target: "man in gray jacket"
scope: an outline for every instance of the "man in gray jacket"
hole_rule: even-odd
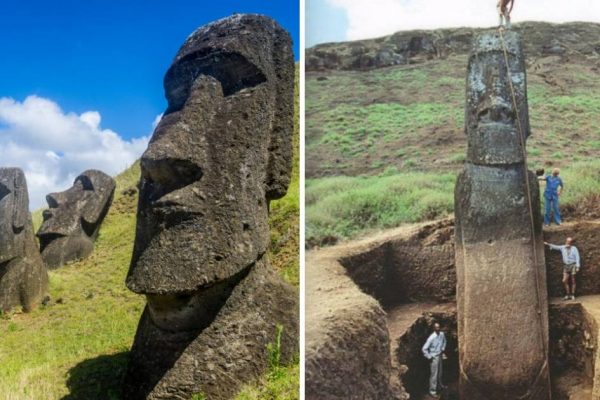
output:
[[[564,300],[575,300],[576,279],[576,273],[579,272],[580,266],[580,255],[578,249],[572,245],[573,240],[571,237],[567,237],[565,245],[555,245],[544,242],[545,245],[549,246],[551,250],[556,250],[561,251],[564,265],[563,270],[563,280],[562,280],[566,293]]]
[[[430,376],[429,391],[430,395],[437,397],[439,391],[444,387],[442,383],[442,370],[443,352],[445,351],[446,343],[445,333],[441,331],[439,322],[433,324],[434,331],[428,338],[422,349],[423,354],[430,362]]]

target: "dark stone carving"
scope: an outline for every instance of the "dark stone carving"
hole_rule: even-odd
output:
[[[44,221],[37,234],[39,240],[42,257],[50,269],[57,268],[69,262],[85,258],[91,254],[94,248],[94,243],[101,225],[111,205],[115,188],[115,180],[99,170],[87,170],[76,178],[72,187],[65,191],[47,195],[46,199],[49,206],[43,213]]]
[[[467,81],[466,128],[468,139],[467,162],[457,181],[455,192],[457,290],[461,399],[523,399],[550,400],[548,357],[548,311],[544,254],[539,205],[539,191],[535,174],[527,170],[524,155],[524,143],[530,133],[527,100],[525,62],[520,35],[512,31],[504,32],[508,59],[508,70],[500,35],[496,30],[475,37],[469,61]],[[511,83],[514,89],[514,108]]]
[[[24,311],[29,311],[41,302],[47,293],[48,287],[48,274],[39,253],[35,240],[31,216],[29,212],[29,203],[26,179],[22,170],[15,168],[0,168],[0,310],[8,311],[15,307],[21,306]]]
[[[271,269],[266,254],[269,245],[268,202],[285,195],[290,179],[292,151],[294,64],[290,36],[272,19],[256,15],[236,15],[199,28],[186,40],[166,74],[164,83],[168,107],[141,159],[141,177],[135,246],[127,282],[128,289],[146,296],[147,304],[139,324],[124,385],[124,399],[188,399],[195,393],[202,393],[209,399],[229,399],[246,382],[261,374],[267,366],[267,344],[275,341],[278,324],[284,328],[281,339],[282,360],[289,360],[298,350],[298,294]]]

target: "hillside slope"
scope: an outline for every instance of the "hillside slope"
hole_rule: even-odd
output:
[[[431,31],[403,32],[377,39],[320,45],[307,50],[306,107],[307,236],[316,245],[407,222],[416,222],[440,216],[451,212],[454,176],[461,168],[466,154],[466,136],[464,132],[465,79],[468,53],[472,37],[479,29],[460,28]],[[587,23],[553,24],[532,22],[515,25],[522,32],[527,58],[529,103],[532,135],[528,141],[529,165],[531,169],[561,167],[575,179],[583,174],[600,178],[598,165],[587,165],[600,157],[600,24]]]
[[[137,201],[137,191],[132,195],[123,194],[125,189],[135,188],[140,175],[139,161],[116,178],[117,186],[113,204],[101,228],[94,252],[88,259],[68,265],[50,272],[50,302],[29,314],[1,315],[0,323],[0,400],[108,400],[117,399],[129,352],[141,313],[145,303],[143,297],[130,292],[125,286],[125,278],[129,267],[135,233]],[[294,133],[294,157],[292,181],[286,197],[271,203],[271,247],[269,256],[273,265],[287,281],[297,287],[299,283],[299,223],[298,122],[296,117]],[[282,400],[298,399],[299,370],[296,364],[288,366],[275,365],[256,383],[247,385],[239,394],[237,400],[275,399]],[[38,227],[41,221],[41,211],[34,212],[34,224]]]

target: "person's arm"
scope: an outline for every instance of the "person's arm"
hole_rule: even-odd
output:
[[[560,196],[562,191],[564,187],[563,182],[561,178],[559,178],[559,185],[557,189],[557,195],[559,195]]]
[[[574,253],[575,257],[576,265],[577,270],[579,270],[580,266],[580,257],[578,249],[575,246],[574,248]]]
[[[445,334],[443,333],[442,332],[443,336],[442,349],[442,353],[446,352],[445,351],[446,345],[447,344]]]
[[[556,245],[545,242],[543,243],[548,246],[550,246],[548,247],[552,250],[562,250],[562,248],[563,246]]]
[[[431,342],[432,337],[430,335],[422,348],[422,352],[426,359],[431,359],[431,356],[429,352],[429,349]]]
[[[508,12],[510,15],[512,11],[514,6],[514,0],[509,0],[510,4],[510,10],[509,8]]]

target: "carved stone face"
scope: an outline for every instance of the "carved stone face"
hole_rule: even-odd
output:
[[[179,52],[166,75],[164,84],[169,105],[141,159],[142,175],[140,185],[136,239],[127,285],[134,292],[147,294],[151,315],[173,315],[178,309],[201,307],[199,299],[211,295],[204,290],[221,282],[226,285],[264,255],[269,243],[268,202],[285,194],[290,178],[293,101],[293,58],[288,34],[279,34],[280,27],[265,26],[264,20],[239,16],[216,22],[200,29],[190,36]]]
[[[93,251],[93,244],[101,224],[111,204],[115,186],[114,179],[100,171],[94,170],[87,170],[76,178],[72,187],[65,191],[50,194],[45,197],[50,208],[43,211],[43,217],[44,221],[37,234],[39,238],[42,257],[49,267],[57,267],[69,261],[86,257]]]
[[[24,255],[25,238],[24,229],[29,221],[28,198],[27,186],[24,174],[20,169],[14,168],[2,168],[0,171],[0,264],[4,263],[20,256]]]
[[[498,34],[479,37],[470,56],[468,70],[466,128],[469,143],[468,158],[471,163],[488,165],[511,164],[524,161],[519,132],[519,121],[525,140],[530,134],[527,100],[526,77],[524,58],[520,52],[519,39],[515,32],[504,32],[508,62],[508,70],[501,38]],[[517,106],[518,116],[513,105],[513,95],[510,89],[510,82],[514,90],[514,102]]]

